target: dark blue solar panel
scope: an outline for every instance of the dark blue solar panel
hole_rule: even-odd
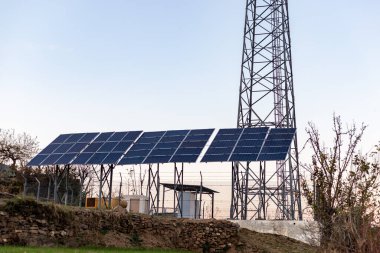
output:
[[[110,132],[102,133],[83,151],[83,155],[85,153],[91,154],[90,158],[83,164],[116,164],[117,162],[123,155],[133,143],[134,140],[140,135],[142,131],[135,131],[131,132]]]
[[[92,141],[99,133],[86,133],[78,142],[84,143],[88,143]]]
[[[84,165],[82,164],[87,164],[86,162],[88,161],[93,154],[91,153],[82,153],[80,154],[79,154],[71,164],[79,164]]]
[[[196,162],[203,149],[214,131],[214,129],[196,129],[190,131],[186,137],[180,145],[169,162]]]
[[[59,135],[52,143],[60,143],[60,144],[65,142],[72,134],[61,134],[63,135]]]
[[[212,134],[214,131],[214,129],[194,129],[196,130],[191,130],[190,133],[192,135],[204,135],[208,136],[212,135]]]
[[[41,165],[51,165],[56,164],[56,161],[63,155],[61,154],[52,154],[48,156],[44,161],[39,164]]]
[[[150,154],[150,156],[154,156],[167,155],[173,155],[173,154],[175,151],[175,149],[154,149]]]
[[[173,155],[161,155],[157,156],[148,156],[144,161],[145,164],[154,163],[165,163],[169,162],[169,161],[172,156]]]
[[[171,131],[167,131],[165,134],[165,138],[167,136],[186,136],[188,134],[189,130],[169,130]]]
[[[144,163],[166,163],[170,161],[171,157],[172,157],[179,146],[188,134],[190,130],[172,130],[168,131],[160,138],[158,142],[151,151],[145,160]]]
[[[107,157],[103,160],[103,164],[116,164],[117,161],[121,158],[124,153],[125,152],[114,152],[116,153],[111,153],[107,155]]]
[[[224,154],[228,155],[232,152],[233,148],[234,147],[211,147],[208,149],[206,154]]]
[[[77,143],[72,146],[68,151],[68,153],[77,153],[83,150],[83,149],[89,144],[84,142],[82,143]]]
[[[191,163],[196,162],[199,156],[199,154],[188,154],[184,155],[180,154],[175,154],[171,159],[170,163],[171,162],[184,163]]]
[[[142,164],[142,163],[144,160],[146,156],[136,157],[126,157],[124,156],[118,164],[122,165],[131,164]]]
[[[228,135],[232,134],[236,135],[240,135],[243,130],[243,128],[234,128],[230,129],[220,129],[218,133],[218,135]]]
[[[51,153],[58,153],[63,154],[65,153],[75,145],[74,143],[64,143],[66,144],[62,144],[53,152]]]
[[[165,134],[164,130],[159,132],[144,132],[141,136],[136,142],[128,151],[124,156],[119,162],[118,164],[122,165],[125,164],[142,164],[147,157],[157,144],[164,135]]]
[[[109,153],[96,153],[92,155],[90,159],[85,163],[87,164],[103,164],[103,160],[105,159],[108,154]]]
[[[272,161],[285,160],[291,145],[296,129],[292,128],[276,128],[274,129],[270,129],[269,133],[265,141],[257,160],[262,161]]]
[[[39,154],[33,158],[28,164],[28,166],[36,166],[41,165],[39,164],[49,156],[45,154]]]
[[[143,131],[130,131],[132,132],[128,132],[128,133],[123,139],[123,141],[132,141],[136,140],[139,137],[142,132]]]
[[[261,153],[287,153],[289,149],[289,146],[275,147],[276,146],[270,147],[271,146],[266,146],[262,148]]]
[[[182,147],[200,147],[202,148],[206,145],[207,141],[207,140],[203,141],[184,141],[181,146]]]
[[[69,164],[73,158],[74,159],[76,157],[76,153],[68,153],[70,154],[65,154],[60,157],[55,163],[61,165]]]
[[[94,143],[96,142],[92,143],[87,147],[85,147],[87,148],[83,150],[83,153],[93,153],[95,152],[101,147],[103,143],[99,142]]]
[[[111,152],[118,144],[118,142],[105,142],[98,150],[97,152]]]
[[[187,154],[200,154],[202,152],[203,148],[199,148],[195,147],[196,148],[190,147],[191,148],[183,147],[181,148],[179,148],[176,152],[176,154],[182,154],[180,155]]]
[[[165,136],[161,139],[159,143],[175,142],[180,142],[178,143],[182,142],[182,141],[185,137],[185,135],[181,135],[183,136]]]
[[[142,136],[140,137],[143,138],[157,137],[161,138],[165,133],[165,131],[158,131],[156,132],[144,132]]]
[[[78,134],[73,134],[68,138],[65,140],[65,143],[74,143],[78,142],[81,138],[83,138],[85,134],[83,133],[76,133]]]
[[[259,127],[257,128],[244,128],[243,132],[240,137],[234,148],[229,161],[256,161],[264,142],[266,136],[269,129],[268,127]]]
[[[116,132],[107,140],[110,141],[115,141],[119,142],[119,141],[123,140],[123,138],[129,133],[127,132]]]
[[[113,152],[123,152],[123,153],[131,146],[133,142],[131,141],[123,141],[119,143],[118,143],[114,149],[113,148]]]
[[[32,161],[27,166],[49,165],[62,164],[70,164],[71,160],[75,158],[99,133],[76,133],[74,134],[64,134],[60,135],[50,144],[45,148],[37,155],[36,159],[30,160]],[[45,157],[44,161],[41,159]],[[44,155],[46,156],[39,156]]]
[[[217,162],[228,161],[228,159],[230,155],[230,153],[228,154],[207,154],[202,158],[202,162]]]
[[[257,153],[250,153],[248,154],[242,153],[240,154],[232,154],[229,160],[232,161],[256,161],[259,154]]]
[[[51,144],[49,145],[40,152],[40,154],[49,154],[54,152],[61,144]]]
[[[181,142],[169,142],[163,143],[161,142],[157,144],[156,149],[175,149],[179,146]]]
[[[103,132],[105,133],[101,133],[94,141],[95,142],[104,142],[108,140],[114,133],[115,132]]]
[[[258,161],[278,161],[285,160],[287,155],[287,153],[276,153],[274,154],[260,154],[259,159],[258,157]]]

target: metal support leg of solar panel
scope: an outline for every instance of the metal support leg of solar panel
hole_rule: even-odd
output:
[[[157,214],[159,211],[160,184],[159,168],[159,164],[158,163],[155,172],[153,169],[153,165],[149,163],[148,178],[148,189],[147,187],[148,193],[148,200],[149,214]]]
[[[104,165],[100,165],[100,169],[99,174],[96,170],[94,166],[93,165],[93,170],[99,182],[99,190],[98,199],[99,199],[98,204],[98,208],[99,210],[102,206],[102,202],[103,202],[106,208],[111,208],[112,190],[113,173],[114,165],[110,165],[106,167]],[[104,190],[107,190],[107,195],[104,194]],[[108,189],[104,189],[106,188],[107,185]]]
[[[174,213],[176,216],[177,212],[182,219],[183,215],[182,208],[183,206],[183,162],[181,168],[180,170],[179,170],[176,163],[175,164],[174,183]]]
[[[242,60],[238,115],[237,126],[243,128],[264,126],[278,128],[296,128],[291,50],[288,9],[288,0],[246,0],[246,11]],[[266,219],[270,218],[285,219],[302,219],[297,138],[295,134],[287,159],[283,161],[274,162],[273,169],[261,161],[259,167],[252,163],[235,163],[232,167],[232,197],[230,219]],[[275,217],[268,217],[268,212],[270,208],[275,209]]]

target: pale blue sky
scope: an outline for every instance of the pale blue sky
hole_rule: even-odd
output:
[[[39,138],[42,147],[46,145],[60,133],[77,132],[131,130],[159,130],[214,127],[212,128],[234,127],[236,123],[245,0],[127,0],[121,1],[59,0],[0,0],[0,116],[0,128],[14,128],[17,132],[25,131]],[[380,0],[355,1],[351,0],[292,0],[289,5],[290,9],[298,132],[301,146],[306,140],[304,129],[308,121],[314,121],[325,134],[330,130],[333,112],[342,115],[344,121],[366,122],[369,126],[362,149],[367,151],[380,140],[380,119],[379,115],[380,79]],[[220,179],[229,180],[229,165]],[[199,171],[191,176],[197,180]]]
[[[37,136],[43,146],[61,132],[124,130],[135,129],[150,130],[207,127],[235,127],[237,107],[244,9],[245,1],[227,0],[203,0],[181,1],[175,0],[73,1],[1,1],[0,5],[0,85],[2,92],[1,127],[25,131]],[[332,112],[340,114],[348,121],[366,122],[370,126],[367,134],[373,136],[373,143],[380,139],[380,135],[376,130],[379,124],[377,100],[380,94],[378,68],[380,59],[379,36],[380,19],[379,15],[380,1],[323,1],[290,1],[291,28],[292,34],[297,116],[300,130],[304,128],[307,121],[313,120],[322,128],[330,129]]]

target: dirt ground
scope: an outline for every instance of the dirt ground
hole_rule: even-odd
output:
[[[258,233],[245,229],[240,229],[239,235],[241,242],[245,244],[241,246],[243,252],[261,253],[284,253],[282,252],[291,253],[311,253],[317,252],[317,248],[313,247],[309,245],[287,237],[278,235]]]

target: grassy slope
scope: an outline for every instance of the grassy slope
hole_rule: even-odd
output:
[[[165,252],[172,253],[186,253],[187,251],[164,250],[132,249],[111,249],[83,248],[79,249],[59,248],[45,248],[23,247],[1,247],[0,245],[0,252],[3,253],[117,253],[161,253]]]

